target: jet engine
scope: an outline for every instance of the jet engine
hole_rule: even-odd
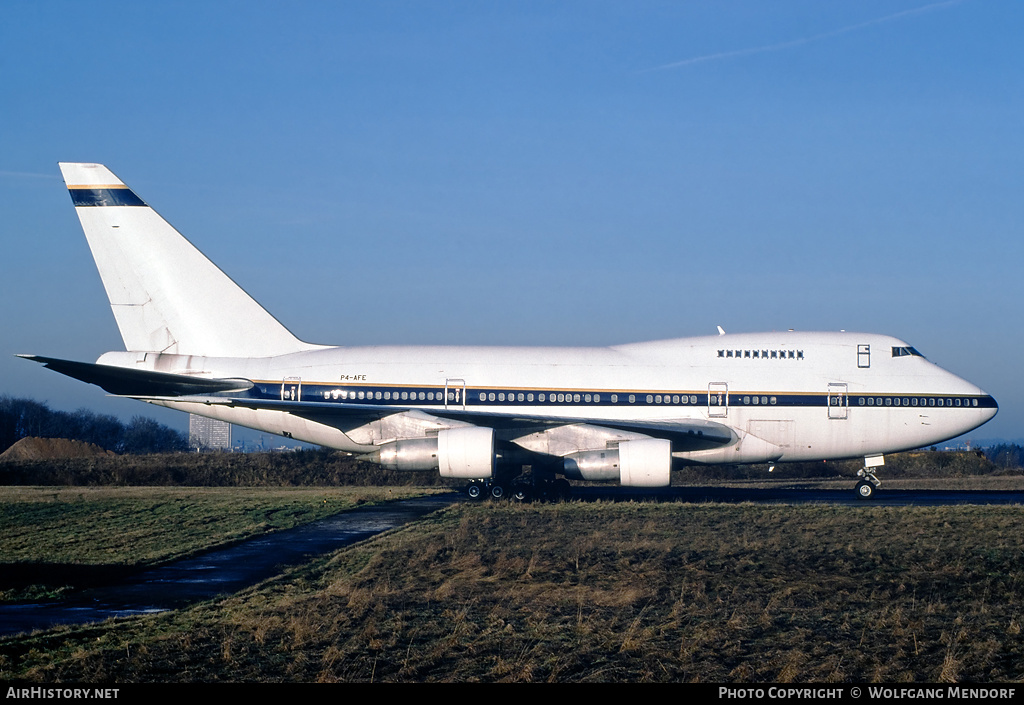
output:
[[[439,430],[436,437],[401,439],[382,444],[372,456],[367,458],[387,468],[402,471],[437,470],[442,477],[461,479],[485,479],[493,477],[494,463],[494,431],[490,428],[470,426]]]
[[[573,479],[595,481],[618,481],[622,486],[639,487],[661,487],[670,485],[671,453],[671,442],[663,439],[633,439],[619,442],[617,448],[608,448],[604,450],[585,451],[569,454],[563,458],[563,472],[565,476]]]

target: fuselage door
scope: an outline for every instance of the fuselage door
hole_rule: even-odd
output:
[[[283,381],[281,389],[281,400],[286,401],[301,401],[301,377],[286,377]]]
[[[846,419],[848,416],[848,387],[847,383],[829,383],[828,396],[828,417],[832,419]]]
[[[858,368],[870,368],[870,344],[858,344]]]
[[[724,382],[711,382],[708,387],[708,417],[723,418],[728,416],[728,384]]]
[[[444,408],[460,408],[465,410],[466,406],[465,389],[466,384],[464,380],[460,379],[446,379],[445,385]]]

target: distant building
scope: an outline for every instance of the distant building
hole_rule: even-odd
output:
[[[196,451],[215,450],[231,450],[231,424],[227,422],[196,415],[190,413],[189,430],[189,448]]]

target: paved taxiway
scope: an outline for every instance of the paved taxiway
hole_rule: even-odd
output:
[[[68,623],[89,623],[113,617],[162,611],[237,591],[280,573],[284,568],[410,522],[457,501],[468,501],[463,495],[454,493],[414,499],[347,511],[312,524],[267,535],[223,549],[139,573],[121,584],[87,590],[63,602],[0,605],[0,635],[8,635]],[[574,487],[574,498],[583,501],[671,501],[687,503],[738,502],[789,504],[813,503],[861,507],[882,506],[998,505],[1024,504],[1024,492],[996,491],[881,490],[870,501],[859,500],[853,490],[821,490],[801,488],[746,488],[676,487],[646,491],[617,487]]]
[[[695,486],[682,486],[651,490],[641,490],[619,487],[574,487],[573,498],[585,501],[609,500],[614,501],[640,500],[675,501],[691,503],[721,502],[726,503],[746,502],[761,503],[805,504],[811,503],[858,506],[946,506],[966,504],[992,505],[997,504],[1024,504],[1024,491],[956,491],[934,490],[878,490],[870,500],[863,500],[856,495],[851,481],[849,489],[824,490],[801,487],[737,487],[731,488]]]

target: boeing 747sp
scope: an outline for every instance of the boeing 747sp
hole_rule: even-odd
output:
[[[972,430],[997,414],[996,400],[976,386],[931,363],[907,342],[885,335],[844,332],[786,332],[730,334],[591,348],[399,346],[352,347],[309,344],[296,338],[103,165],[62,162],[61,169],[105,287],[126,351],[107,352],[95,364],[24,355],[57,371],[119,395],[345,451],[396,470],[437,470],[443,477],[467,480],[469,495],[525,498],[534,492],[564,490],[568,479],[614,481],[633,487],[668,486],[672,464],[766,463],[862,457],[866,461],[857,493],[869,498],[879,483],[875,471],[888,453],[931,445]]]

